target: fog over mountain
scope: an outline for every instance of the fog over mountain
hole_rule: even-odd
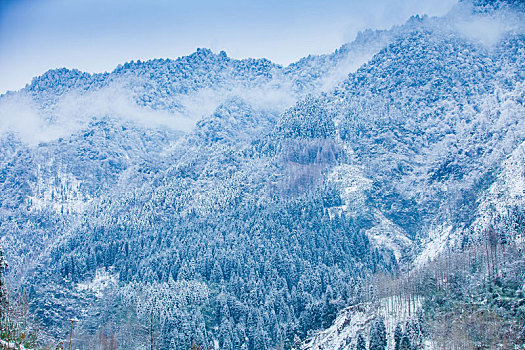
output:
[[[525,8],[521,1],[464,0],[442,17],[413,16],[405,23],[386,30],[366,30],[330,54],[307,56],[285,67],[265,59],[238,59],[204,48],[181,58],[126,62],[108,73],[91,74],[66,68],[49,70],[20,89],[0,96],[0,240],[1,318],[0,344],[8,348],[44,348],[68,340],[74,318],[73,348],[113,349],[363,349],[363,343],[368,349],[519,348],[525,345],[525,71]]]

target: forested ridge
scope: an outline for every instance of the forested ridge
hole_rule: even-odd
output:
[[[16,118],[17,113],[35,114],[43,122],[40,138],[13,129],[0,136],[0,239],[9,267],[1,261],[2,340],[30,348],[72,344],[76,348],[125,349],[340,349],[507,348],[524,345],[524,301],[525,107],[525,41],[522,3],[513,1],[462,1],[443,17],[413,16],[406,24],[387,30],[361,32],[354,41],[327,55],[308,56],[285,68],[264,59],[237,60],[203,48],[185,58],[127,62],[109,73],[90,74],[68,69],[52,70],[35,79],[23,89],[0,96],[1,118]],[[466,28],[481,21],[499,31],[496,41],[487,43]]]

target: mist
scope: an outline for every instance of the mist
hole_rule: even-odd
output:
[[[483,13],[475,13],[470,3],[465,2],[457,5],[449,14],[448,18],[453,29],[461,36],[476,43],[479,43],[487,47],[491,47],[497,44],[503,38],[504,34],[509,32],[520,33],[525,33],[525,17],[523,13],[518,12],[514,12],[509,9],[501,9],[492,13],[491,12]]]
[[[18,137],[22,141],[33,146],[68,136],[85,128],[92,121],[105,118],[117,120],[124,123],[132,123],[145,128],[168,128],[173,130],[188,131],[194,126],[196,119],[188,115],[161,110],[154,110],[150,108],[139,106],[124,89],[112,86],[96,91],[82,94],[77,92],[68,93],[52,106],[43,108],[28,96],[21,94],[3,96],[0,102],[0,135],[11,133]]]
[[[236,97],[261,110],[271,113],[280,113],[295,103],[297,98],[292,90],[291,82],[285,82],[277,85],[271,84],[252,88],[232,87],[228,90],[203,89],[188,95],[179,95],[170,97],[181,107],[177,110],[155,109],[137,104],[135,95],[130,89],[116,83],[95,91],[71,91],[60,97],[56,103],[46,107],[41,106],[26,94],[8,94],[0,97],[0,136],[10,132],[23,142],[33,146],[69,136],[87,127],[90,122],[101,119],[111,119],[123,123],[131,123],[144,129],[166,129],[189,132],[201,118],[212,114],[219,105],[232,98]]]

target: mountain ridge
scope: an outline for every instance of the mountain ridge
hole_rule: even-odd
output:
[[[402,273],[413,262],[422,267],[448,250],[482,241],[488,207],[495,206],[502,215],[523,210],[522,187],[508,179],[522,171],[524,124],[525,35],[511,23],[490,46],[450,23],[476,15],[467,3],[468,17],[461,6],[443,18],[413,17],[404,25],[385,31],[366,31],[330,55],[309,56],[285,68],[263,59],[236,60],[203,48],[181,59],[128,62],[110,73],[90,74],[63,69],[49,71],[20,91],[0,96],[0,114],[8,119],[28,94],[45,128],[73,120],[69,130],[40,142],[26,143],[10,125],[2,131],[0,186],[0,240],[12,262],[11,280],[22,288],[29,284],[37,315],[50,329],[49,337],[64,335],[69,317],[79,317],[79,346],[86,346],[107,330],[130,348],[142,346],[147,336],[135,326],[155,317],[160,348],[188,348],[193,341],[211,348],[232,349],[288,348],[339,321],[337,311],[369,301],[368,281],[378,275]],[[512,201],[507,201],[506,185],[513,185]],[[185,298],[173,297],[172,289]]]

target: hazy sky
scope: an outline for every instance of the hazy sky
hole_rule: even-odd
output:
[[[238,58],[251,57],[264,57],[281,64],[287,64],[310,53],[316,54],[331,52],[344,43],[352,40],[358,31],[367,28],[385,28],[401,23],[414,14],[442,15],[448,11],[457,0],[281,0],[195,0],[191,1],[167,0],[0,0],[0,93],[21,88],[35,76],[49,69],[61,67],[76,68],[90,72],[110,71],[118,64],[131,60],[157,58],[173,58],[189,54],[199,47],[208,47],[215,51],[225,50],[229,56]]]

